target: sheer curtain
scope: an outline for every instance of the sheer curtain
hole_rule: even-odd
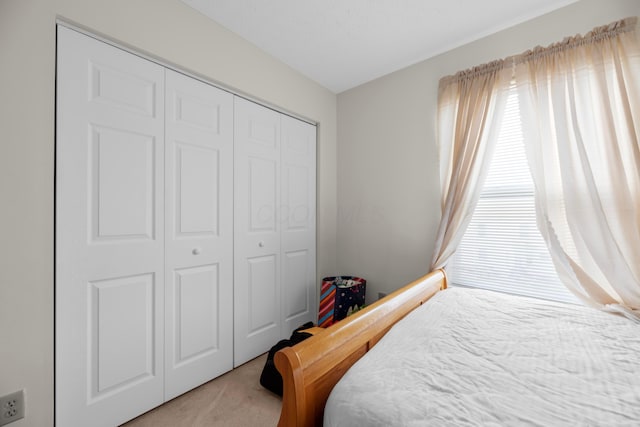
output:
[[[478,200],[495,143],[507,97],[511,68],[505,66],[505,61],[499,60],[441,79],[439,87],[438,106],[438,133],[437,137],[440,159],[441,205],[442,216],[437,235],[431,269],[443,268],[455,251],[469,223]]]
[[[589,305],[620,312],[640,322],[640,45],[636,29],[637,18],[629,18],[594,30],[583,37],[577,36],[546,48],[538,48],[513,58],[528,159],[535,187],[538,226],[546,242],[561,280],[572,292]]]

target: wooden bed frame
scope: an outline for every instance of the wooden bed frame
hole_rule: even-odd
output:
[[[372,347],[376,344],[385,333],[397,322],[440,290],[448,287],[444,270],[435,270],[328,328],[313,328],[313,336],[298,344],[278,351],[275,355],[275,364],[283,379],[283,403],[278,427],[294,427],[321,426],[325,404],[332,389],[345,372]]]

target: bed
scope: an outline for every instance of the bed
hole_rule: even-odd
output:
[[[275,364],[283,375],[284,392],[280,426],[311,426],[324,424],[328,426],[440,425],[640,425],[640,326],[622,317],[579,306],[569,306],[478,290],[448,288],[444,271],[435,271],[299,344],[276,354]]]

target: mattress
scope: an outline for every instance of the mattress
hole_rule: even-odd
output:
[[[620,316],[577,305],[555,303],[475,289],[451,288],[439,293],[395,325],[370,352],[352,366],[333,389],[325,407],[324,426],[640,426],[640,325]]]

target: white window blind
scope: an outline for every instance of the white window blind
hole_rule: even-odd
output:
[[[534,187],[527,163],[523,141],[517,92],[512,87],[507,103],[493,158],[477,207],[452,263],[447,270],[452,284],[487,289],[503,292],[558,301],[578,303],[577,298],[563,285],[555,272],[549,253],[536,225],[534,199]]]

